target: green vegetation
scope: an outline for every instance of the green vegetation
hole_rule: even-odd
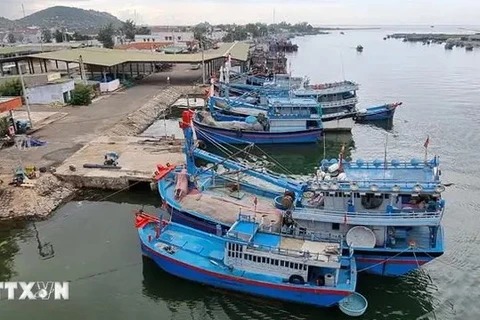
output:
[[[73,40],[73,37],[68,34],[69,33],[65,33],[59,30],[56,30],[54,34],[55,41],[58,43],[65,42],[63,41],[67,42]]]
[[[13,21],[3,17],[0,17],[0,28],[5,29],[9,29],[13,27],[14,26],[14,22]]]
[[[114,43],[113,38],[115,31],[113,24],[108,24],[100,29],[97,36],[98,41],[102,43],[105,48],[112,48],[114,47]]]
[[[11,122],[9,121],[9,117],[0,117],[0,134],[3,138],[7,133],[8,135],[9,129],[8,131],[10,124],[11,126]],[[0,144],[0,149],[1,147],[1,142]]]
[[[209,32],[215,27],[226,31],[227,33],[223,40],[228,42],[235,41],[240,41],[248,39],[250,37],[257,38],[266,36],[270,34],[290,33],[311,34],[317,34],[322,33],[320,29],[314,27],[306,22],[294,24],[283,22],[276,24],[272,24],[268,25],[263,23],[250,23],[246,25],[226,24],[213,26],[206,22],[198,24],[194,27],[194,35],[195,39],[201,42],[206,41]]]
[[[16,41],[15,37],[13,33],[9,33],[8,36],[8,42],[11,43],[15,43]]]
[[[20,81],[17,79],[13,80],[7,81],[4,84],[0,85],[0,96],[21,96],[22,94],[22,87]]]
[[[127,40],[129,40],[133,41],[135,38],[136,30],[136,26],[133,20],[132,20],[129,19],[124,22],[122,27],[121,30],[125,36]]]
[[[136,30],[136,34],[143,35],[149,35],[151,34],[151,30],[148,27],[144,26],[140,26],[142,27],[137,27]]]
[[[89,86],[81,84],[76,84],[74,89],[72,93],[72,96],[70,102],[73,105],[90,105],[92,102],[92,94],[93,90],[92,90],[91,86]]]
[[[48,29],[43,29],[41,32],[42,41],[46,43],[50,43],[52,38],[52,35],[50,30]]]
[[[77,32],[74,32],[72,36],[72,37],[74,41],[78,41],[91,40],[91,37],[86,35],[83,35]]]

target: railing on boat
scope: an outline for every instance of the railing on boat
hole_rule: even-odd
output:
[[[358,84],[345,84],[343,85],[338,85],[333,87],[327,88],[315,88],[311,86],[305,87],[307,88],[302,88],[294,91],[294,94],[299,96],[310,95],[319,95],[320,92],[322,95],[331,94],[354,91],[358,90],[359,88]]]
[[[293,217],[297,219],[335,223],[340,223],[356,225],[379,226],[435,226],[439,225],[443,217],[444,209],[433,212],[424,211],[420,212],[404,211],[396,213],[380,213],[352,212],[306,208],[298,208],[293,211]]]
[[[317,114],[270,114],[267,116],[271,119],[287,119],[306,120],[321,120],[321,115]]]
[[[417,159],[412,159],[409,161],[402,161],[394,159],[390,161],[387,165],[389,169],[421,169],[427,167],[432,168],[438,166],[439,162],[438,158],[434,158],[425,162],[421,160]],[[355,160],[357,161],[348,161],[344,160],[342,164],[344,168],[360,169],[383,169],[385,162],[382,160],[376,159],[367,161],[360,159]],[[327,160],[329,159],[325,159],[321,161],[321,163],[330,164],[337,163],[336,159]]]
[[[416,180],[405,181],[394,179],[379,179],[379,180],[357,181],[359,180],[339,181],[312,181],[309,186],[309,190],[329,192],[346,192],[369,193],[404,193],[406,192],[414,194],[423,193],[439,193],[444,192],[445,188],[440,181],[414,181]]]
[[[247,246],[247,250],[258,251],[267,253],[271,253],[293,258],[313,260],[315,261],[326,262],[338,263],[342,251],[337,247],[331,247],[332,252],[317,253],[319,252],[300,251],[291,249],[287,249],[278,247],[272,247],[259,245],[249,244]]]
[[[319,102],[322,108],[327,108],[340,107],[357,104],[358,102],[358,98],[356,97],[351,98],[342,100],[334,101],[329,101]]]

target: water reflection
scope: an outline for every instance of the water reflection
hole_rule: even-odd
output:
[[[391,320],[416,319],[423,317],[427,314],[431,313],[439,303],[437,297],[439,290],[425,270],[420,270],[399,278],[380,277],[366,274],[361,274],[358,281],[357,290],[367,297],[369,301],[369,307],[364,317],[371,319],[387,319]],[[371,297],[375,299],[369,299]]]
[[[364,125],[369,125],[369,126],[378,128],[383,129],[387,131],[392,131],[394,127],[393,123],[393,119],[387,119],[389,120],[385,120],[370,122],[371,123],[361,124]]]
[[[17,241],[25,238],[30,237],[30,233],[26,233],[25,230],[26,223],[22,222],[2,222],[0,225],[0,281],[3,282],[8,281],[17,275],[17,273],[14,268],[14,259],[16,255],[19,251],[19,247]]]
[[[314,144],[293,144],[271,145],[264,145],[256,146],[252,149],[250,149],[248,154],[237,155],[251,161],[248,156],[253,155],[268,161],[274,166],[269,168],[279,173],[294,174],[299,174],[303,175],[312,173],[318,165],[319,161],[325,157],[329,159],[334,158],[338,158],[342,145],[345,145],[345,152],[344,156],[347,160],[351,158],[351,154],[355,149],[355,144],[351,133],[345,133],[341,134],[327,134],[324,140]],[[228,155],[223,150],[211,145],[207,145],[207,151],[224,156]],[[231,153],[238,150],[230,148]],[[235,146],[241,149],[242,146]],[[281,165],[275,164],[280,163]]]

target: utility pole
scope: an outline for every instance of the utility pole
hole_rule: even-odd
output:
[[[79,64],[81,73],[81,77],[83,81],[84,85],[87,85],[87,81],[86,76],[85,67],[84,65],[82,56],[80,54],[79,59]]]
[[[204,46],[203,41],[201,38],[200,42],[202,57],[202,83],[205,84],[206,82],[205,68],[204,51]]]
[[[26,92],[23,76],[23,74],[21,64],[18,69],[19,71],[20,80],[22,88],[23,98],[24,98],[27,109],[28,121],[29,119],[30,124],[30,128],[34,129],[33,128],[33,121],[32,123],[30,108],[28,98]]]

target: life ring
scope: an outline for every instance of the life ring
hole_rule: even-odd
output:
[[[289,283],[301,285],[305,284],[305,281],[303,277],[299,275],[291,275],[289,278]]]
[[[416,242],[414,240],[410,240],[409,242],[409,246],[412,248],[416,247]]]

